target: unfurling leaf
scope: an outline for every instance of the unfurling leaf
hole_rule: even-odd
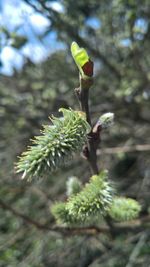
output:
[[[85,49],[84,48],[80,48],[76,42],[73,42],[71,45],[71,52],[75,62],[79,70],[81,77],[86,80],[86,79],[90,79],[93,75],[93,63],[90,59]]]

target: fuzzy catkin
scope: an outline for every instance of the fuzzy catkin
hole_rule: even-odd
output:
[[[141,209],[141,207],[139,203],[135,200],[130,198],[120,197],[115,197],[113,200],[112,204],[109,211],[109,214],[111,218],[117,221],[129,221],[138,217],[139,213]]]

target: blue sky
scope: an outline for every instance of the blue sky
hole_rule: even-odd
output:
[[[25,57],[29,57],[34,63],[40,62],[47,58],[48,55],[57,49],[62,49],[66,46],[60,42],[58,42],[56,32],[50,32],[45,39],[39,41],[38,35],[42,34],[50,25],[50,21],[39,13],[35,12],[31,6],[27,5],[24,1],[20,0],[0,0],[0,26],[5,26],[8,30],[12,32],[16,32],[20,35],[27,36],[28,41],[19,51],[11,47],[11,43],[4,43],[6,42],[4,34],[0,33],[1,40],[3,49],[1,51],[1,56],[2,66],[0,72],[7,75],[13,75],[13,67],[19,69],[23,66]],[[99,20],[95,18],[91,18],[87,20],[86,24],[96,29],[100,26]],[[56,1],[49,2],[50,7],[60,12],[64,12],[62,5]]]
[[[13,67],[20,69],[24,62],[24,57],[28,57],[35,63],[43,60],[47,57],[49,53],[59,48],[64,48],[63,44],[57,41],[56,33],[52,32],[43,41],[39,40],[38,35],[42,34],[50,25],[50,21],[40,14],[36,13],[32,8],[20,0],[0,0],[0,26],[4,26],[11,32],[15,31],[20,35],[25,35],[29,41],[19,51],[11,47],[11,43],[6,43],[4,34],[1,34],[1,40],[3,47],[1,50],[1,57],[2,65],[1,72],[7,75],[11,75],[13,72]],[[63,7],[55,1],[51,3],[51,7],[55,9],[60,12],[63,12]]]
[[[0,55],[2,63],[2,67],[0,69],[0,73],[3,73],[7,75],[13,75],[13,67],[19,69],[23,66],[25,57],[29,57],[33,62],[37,63],[42,61],[47,58],[48,55],[57,49],[64,49],[65,45],[57,40],[57,36],[54,31],[50,32],[42,41],[37,37],[50,27],[50,21],[39,13],[35,12],[31,6],[27,5],[24,1],[20,0],[0,0],[0,27],[3,26],[7,28],[11,32],[17,32],[17,34],[22,35],[27,37],[28,41],[19,51],[11,47],[11,43],[6,43],[6,39],[4,34],[0,32],[0,41],[2,45],[1,53]],[[147,24],[145,20],[141,18],[136,21],[135,26],[135,30],[136,38],[140,40],[142,37],[142,32],[147,32]],[[94,17],[90,17],[86,22],[86,25],[97,29],[101,26],[100,20]],[[61,5],[59,1],[50,1],[49,3],[50,7],[60,12],[64,12],[63,6]],[[131,40],[127,37],[123,36],[120,40],[120,46],[127,47],[131,45]]]

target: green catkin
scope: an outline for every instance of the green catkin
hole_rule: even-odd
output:
[[[113,189],[108,180],[108,172],[105,170],[98,175],[96,175],[92,176],[89,183],[87,183],[83,190],[76,195],[70,197],[67,202],[66,207],[68,210],[70,215],[81,220],[82,221],[86,220],[88,217],[97,215],[98,214],[106,214],[112,202],[113,193]]]
[[[105,170],[98,175],[95,175],[91,177],[89,182],[85,186],[79,193],[71,195],[66,202],[60,202],[56,203],[51,207],[51,211],[56,220],[57,224],[76,225],[83,225],[83,224],[91,222],[92,220],[97,218],[101,215],[106,215],[112,203],[112,200],[114,191],[112,187],[108,181],[108,172]]]
[[[120,197],[115,197],[113,200],[112,204],[109,211],[109,214],[111,218],[117,221],[128,221],[137,218],[141,209],[141,207],[139,203],[135,200],[130,198]]]
[[[26,178],[30,179],[34,177],[40,177],[45,176],[48,172],[48,174],[65,163],[68,158],[72,157],[73,153],[81,150],[86,140],[87,133],[90,131],[90,127],[86,120],[83,112],[74,111],[71,109],[62,109],[58,110],[63,113],[63,118],[57,118],[55,117],[51,118],[53,125],[49,125],[45,126],[41,136],[35,137],[33,141],[33,145],[28,147],[27,151],[22,153],[21,157],[16,165],[16,172],[23,172],[22,178]]]
[[[58,202],[54,204],[53,205],[51,208],[51,212],[55,218],[58,225],[59,224],[72,225],[78,223],[77,218],[73,217],[75,216],[70,215],[65,202]]]

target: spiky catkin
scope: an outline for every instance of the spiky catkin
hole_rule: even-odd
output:
[[[68,209],[66,207],[66,203],[64,202],[56,202],[51,208],[51,212],[55,218],[58,225],[59,224],[64,224],[69,225],[77,223],[76,218],[72,217],[74,216],[69,215]]]
[[[139,203],[135,200],[130,198],[120,197],[115,197],[113,200],[112,204],[109,211],[109,214],[114,220],[119,221],[128,221],[134,219],[138,216],[141,209],[141,207]]]
[[[63,113],[63,118],[57,118],[55,117],[51,118],[53,125],[49,125],[45,126],[41,136],[37,136],[33,141],[33,145],[29,147],[26,152],[23,152],[18,163],[16,165],[16,172],[23,172],[22,178],[29,177],[27,178],[37,177],[41,177],[48,173],[52,172],[58,167],[65,163],[65,160],[71,157],[74,152],[80,151],[82,147],[86,140],[86,134],[90,131],[90,127],[85,118],[85,114],[82,112],[74,111],[71,109],[62,109],[58,110]]]
[[[111,203],[112,203],[113,189],[108,180],[108,172],[105,170],[98,175],[95,175],[91,177],[90,182],[86,184],[82,191],[81,191],[76,195],[70,197],[66,205],[66,207],[68,210],[70,215],[79,219],[82,221],[86,220],[88,217],[97,215],[98,214],[106,214],[109,208]]]
[[[54,217],[58,225],[75,226],[88,225],[99,222],[103,218],[99,215],[101,214],[97,214],[97,216],[90,216],[86,217],[86,220],[81,220],[80,217],[75,216],[69,213],[68,207],[66,202],[56,202],[51,206],[50,211]]]

